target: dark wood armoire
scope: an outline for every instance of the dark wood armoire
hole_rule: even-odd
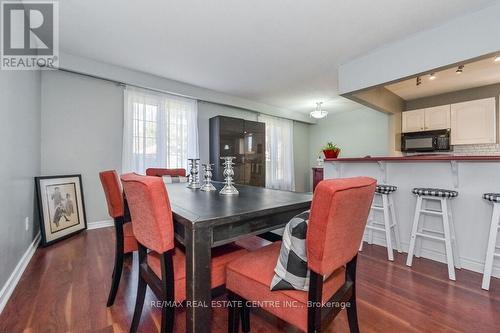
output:
[[[250,121],[242,119],[223,116],[210,117],[209,130],[210,163],[214,164],[213,180],[224,181],[222,160],[219,157],[230,156],[235,156],[234,177],[234,183],[241,184],[265,187],[266,156],[265,155],[265,124],[260,122]]]

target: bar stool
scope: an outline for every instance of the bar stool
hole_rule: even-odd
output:
[[[434,240],[444,241],[445,245],[449,279],[456,280],[454,267],[461,269],[452,216],[451,205],[450,199],[458,196],[458,192],[451,190],[432,188],[415,188],[411,191],[418,196],[416,206],[407,260],[407,266],[412,266],[412,261],[415,250],[417,236]],[[433,229],[429,229],[419,225],[420,217],[422,213],[442,217],[443,225],[443,232]],[[426,208],[423,200],[440,202],[441,210],[437,210]],[[421,243],[416,256],[419,257]]]
[[[500,228],[500,193],[483,193],[483,198],[493,203],[493,210],[490,229],[489,238],[486,255],[485,264],[482,283],[482,289],[489,290],[490,281],[492,270],[493,265],[493,261],[495,257],[500,257],[500,253],[495,252],[496,248],[497,235]]]
[[[395,208],[392,193],[397,190],[397,186],[387,185],[376,185],[375,195],[381,195],[382,206],[376,205],[374,200],[371,206],[370,214],[365,229],[368,230],[368,243],[373,244],[373,231],[380,231],[385,233],[387,251],[388,253],[388,260],[393,261],[394,259],[393,255],[392,238],[391,231],[394,231],[395,242],[397,251],[400,253],[402,252],[400,242],[399,229],[398,224],[396,219]],[[373,216],[375,211],[383,211],[384,221],[382,222],[375,220]],[[363,244],[363,240],[362,240],[359,251],[362,251]]]

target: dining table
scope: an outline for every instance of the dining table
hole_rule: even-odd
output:
[[[175,238],[185,247],[186,259],[186,331],[190,333],[199,332],[210,332],[212,319],[211,294],[211,249],[226,244],[231,243],[249,236],[262,234],[283,227],[294,216],[310,208],[313,193],[302,193],[243,185],[236,185],[239,195],[222,195],[218,193],[225,184],[218,182],[212,182],[217,191],[206,192],[196,189],[187,188],[186,183],[170,183],[166,185],[173,215]]]

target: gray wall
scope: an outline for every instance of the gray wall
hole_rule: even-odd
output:
[[[42,75],[42,117],[41,172],[45,175],[82,174],[82,179],[87,217],[87,222],[95,222],[109,219],[105,203],[105,199],[98,176],[99,171],[110,169],[121,170],[123,119],[123,88],[115,84],[105,81],[57,71],[44,71]]]
[[[123,131],[123,88],[110,82],[62,72],[48,71],[42,73],[42,145],[41,173],[48,175],[78,173],[82,175],[87,217],[88,222],[95,222],[109,220],[104,196],[98,176],[99,171],[111,169],[121,170],[122,141]],[[251,120],[257,120],[257,112],[205,102],[199,102],[198,120],[200,152],[201,161],[209,161],[209,118],[218,115],[231,116]],[[308,124],[294,122],[296,191],[305,191],[309,189],[308,135]]]
[[[0,288],[4,285],[39,230],[38,220],[35,216],[34,176],[38,176],[40,172],[40,71],[3,71],[0,75],[0,110],[1,114],[0,129],[0,151],[2,155],[0,166]],[[28,230],[25,230],[25,217],[29,218]]]
[[[310,148],[310,166],[312,167],[318,164],[316,160],[321,149],[327,142],[331,141],[338,145],[341,149],[341,157],[362,157],[367,155],[376,156],[381,156],[388,155],[389,149],[389,115],[363,107],[359,109],[331,114],[327,118],[319,120],[317,124],[310,126],[310,138],[309,142]]]

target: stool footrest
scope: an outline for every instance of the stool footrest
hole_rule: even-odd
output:
[[[439,237],[435,236],[422,233],[417,232],[416,235],[417,236],[419,236],[432,239],[441,241],[445,241],[446,240],[442,237]]]
[[[371,209],[376,210],[382,211],[385,209],[383,207],[379,206],[371,206]]]
[[[440,211],[425,209],[421,209],[420,212],[423,213],[433,215],[443,216],[444,212]]]

